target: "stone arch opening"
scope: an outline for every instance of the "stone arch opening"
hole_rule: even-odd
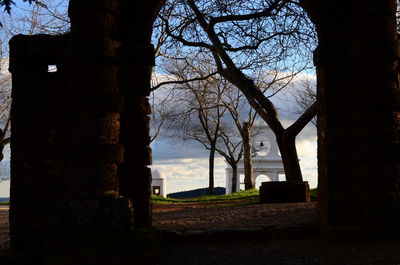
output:
[[[256,189],[260,189],[258,188],[260,187],[262,182],[271,181],[271,178],[269,177],[265,174],[258,174],[260,175],[255,175],[254,177],[255,179]]]
[[[13,104],[12,181],[12,247],[19,248],[33,244],[35,235],[42,235],[43,229],[40,222],[48,213],[61,205],[66,206],[64,213],[71,217],[81,217],[86,220],[94,220],[94,216],[104,217],[102,210],[105,206],[119,217],[125,215],[117,210],[124,208],[123,212],[129,207],[125,200],[117,197],[117,193],[133,199],[136,226],[142,227],[151,224],[149,202],[149,170],[147,166],[151,161],[148,145],[148,104],[146,100],[149,90],[149,72],[154,60],[149,38],[152,20],[163,1],[147,1],[139,8],[126,0],[123,14],[118,14],[123,21],[124,27],[116,26],[117,11],[110,1],[93,1],[80,5],[83,1],[71,0],[70,14],[73,24],[71,34],[47,39],[55,45],[44,44],[41,49],[29,49],[31,40],[21,36],[14,39],[10,68],[13,72],[13,86],[22,88],[13,92]],[[344,18],[339,26],[327,20],[319,20],[317,15],[324,13],[323,17],[333,16],[337,10],[315,5],[309,12],[317,27],[322,46],[317,50],[315,61],[322,77],[320,84],[324,90],[319,99],[324,103],[328,100],[337,104],[324,104],[319,113],[323,119],[319,131],[322,149],[319,154],[321,158],[320,176],[324,198],[321,202],[322,223],[328,227],[345,225],[358,220],[374,225],[384,220],[371,218],[371,216],[390,216],[389,221],[398,220],[398,163],[398,116],[394,115],[398,105],[395,101],[398,97],[393,91],[398,87],[397,50],[398,46],[394,26],[390,18],[395,11],[389,1],[377,1],[369,6],[357,5],[363,12],[341,12]],[[367,22],[367,34],[356,34],[356,42],[368,45],[361,49],[356,45],[347,45],[349,36],[355,36],[356,28],[347,25],[358,25],[357,20]],[[40,93],[48,92],[43,98],[55,97],[31,108],[35,97],[31,87],[37,87]],[[363,136],[370,145],[361,144],[346,154],[339,151],[348,150],[346,145]],[[385,116],[377,112],[376,86],[385,91],[377,105],[387,106]],[[116,39],[110,34],[129,29],[133,34]],[[344,192],[337,193],[337,188],[347,181],[351,172],[351,183]],[[48,74],[48,65],[57,65],[57,79]],[[384,146],[389,148],[371,158],[369,150],[378,150]],[[377,65],[383,65],[382,75],[374,75]],[[377,131],[371,122],[372,117],[381,125]],[[65,53],[65,38],[69,38],[69,53]],[[377,175],[381,175],[382,183],[373,186]],[[384,36],[376,49],[376,40],[371,37]],[[48,202],[49,193],[60,199]],[[378,77],[365,83],[365,75]],[[48,37],[34,36],[37,41],[45,41]],[[47,46],[46,57],[37,57],[39,53],[44,51]],[[48,83],[43,87],[38,81],[41,77]],[[342,91],[358,96],[343,97]],[[356,200],[345,205],[341,202],[352,198]],[[53,90],[55,85],[65,88],[58,92]],[[38,122],[45,125],[39,130],[34,124]],[[44,201],[43,208],[39,209],[34,205]],[[345,29],[345,34],[335,34],[339,29]],[[348,196],[355,188],[358,196]],[[361,77],[360,82],[354,82],[354,76]],[[359,93],[361,83],[366,94]],[[353,111],[351,119],[345,110]],[[365,204],[360,207],[360,197]],[[129,76],[128,72],[134,72],[135,76]],[[126,228],[130,224],[119,224]],[[136,10],[134,14],[126,11]],[[59,61],[65,59],[66,64]]]

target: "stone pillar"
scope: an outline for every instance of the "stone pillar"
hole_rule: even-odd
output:
[[[65,188],[63,174],[62,154],[64,138],[63,129],[64,114],[65,74],[64,52],[69,39],[69,35],[57,36],[40,35],[34,36],[16,35],[10,42],[10,64],[9,68],[12,75],[12,102],[11,115],[12,121],[11,158],[10,222],[11,248],[15,250],[22,250],[39,246],[49,222],[48,218],[54,211],[58,203],[65,199]],[[55,72],[48,72],[49,65],[58,67]]]
[[[10,220],[12,249],[39,254],[43,246],[54,246],[53,240],[63,241],[67,238],[129,231],[132,226],[131,202],[120,195],[133,199],[135,227],[149,227],[151,223],[150,190],[151,173],[147,165],[151,164],[151,153],[149,147],[149,119],[150,107],[147,97],[150,91],[150,74],[154,59],[153,49],[150,43],[152,20],[163,1],[154,0],[139,4],[126,0],[71,0],[69,10],[71,21],[71,33],[61,36],[16,36],[10,43],[10,69],[13,75],[12,132],[11,199]],[[56,65],[57,71],[53,73],[48,71],[48,65]]]
[[[400,95],[398,75],[398,61],[399,57],[395,18],[396,0],[367,1],[363,0],[342,1],[332,0],[302,0],[317,29],[319,44],[314,56],[318,81],[318,164],[319,170],[318,205],[321,224],[326,230],[343,231],[348,234],[357,233],[392,233],[393,229],[397,229],[400,222],[400,203],[398,199],[400,180]]]
[[[72,226],[88,230],[129,230],[131,225],[128,201],[119,198],[118,187],[118,167],[123,161],[124,149],[120,142],[120,123],[121,113],[124,108],[124,100],[120,90],[118,75],[121,43],[118,37],[118,22],[119,9],[118,2],[110,0],[92,1],[70,0],[69,15],[71,19],[71,38],[68,51],[68,71],[66,101],[67,111],[65,139],[65,167],[67,198],[66,210]]]
[[[151,71],[154,64],[154,51],[151,41],[152,23],[163,1],[157,0],[153,0],[137,3],[139,2],[128,0],[120,0],[121,4],[121,17],[120,15],[121,26],[120,30],[122,45],[121,69],[119,74],[121,89],[126,102],[124,110],[121,119],[121,140],[125,149],[125,156],[122,170],[120,188],[123,195],[132,199],[134,211],[134,228],[151,227],[151,171],[148,165],[152,163],[151,156],[149,129],[149,123],[150,119],[148,116],[151,112],[151,108],[148,101],[148,97],[150,93],[150,87]]]

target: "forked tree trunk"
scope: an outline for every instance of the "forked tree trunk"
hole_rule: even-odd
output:
[[[253,170],[252,163],[252,158],[250,132],[250,124],[246,121],[243,125],[243,131],[242,135],[243,145],[244,167],[244,176],[245,190],[254,189],[255,187]]]
[[[209,182],[208,193],[209,195],[213,195],[215,194],[214,181],[214,173],[215,155],[215,145],[211,147],[209,155]]]
[[[232,170],[232,183],[231,192],[234,193],[238,191],[237,188],[238,178],[237,169],[237,165],[236,163],[232,163],[231,165],[230,163]]]
[[[296,147],[295,143],[296,137],[287,133],[283,133],[277,137],[277,142],[281,155],[285,171],[286,181],[297,182],[302,182],[303,180],[299,161]]]

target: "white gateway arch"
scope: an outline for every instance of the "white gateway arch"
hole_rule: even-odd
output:
[[[284,174],[284,169],[282,159],[279,154],[279,150],[275,138],[275,136],[270,128],[266,125],[254,125],[252,129],[253,132],[257,132],[255,137],[253,137],[252,144],[257,151],[252,159],[254,179],[255,183],[258,176],[264,175],[268,177],[272,181],[280,181],[279,176],[280,174]],[[226,174],[226,194],[231,193],[232,189],[232,169],[227,163]],[[241,182],[240,175],[244,175],[244,163],[243,158],[238,162],[237,174],[238,178],[236,191],[240,191],[240,185],[245,183]]]

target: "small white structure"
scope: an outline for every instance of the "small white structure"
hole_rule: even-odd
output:
[[[265,175],[272,181],[279,181],[279,175],[284,173],[284,169],[282,159],[279,153],[278,145],[277,145],[275,136],[271,129],[264,123],[263,125],[254,125],[252,129],[253,132],[257,132],[257,134],[252,141],[252,145],[257,151],[252,159],[253,170],[254,178],[255,183],[258,176]],[[230,194],[232,190],[232,169],[227,163],[226,174],[226,194]],[[244,184],[241,180],[240,176],[244,174],[244,162],[243,158],[238,162],[237,175],[238,178],[237,182],[237,186],[236,190],[239,191],[241,186],[239,185]]]
[[[167,195],[166,181],[166,177],[163,172],[157,169],[152,169],[152,185],[151,183],[152,189],[152,195],[154,195],[166,197]]]

